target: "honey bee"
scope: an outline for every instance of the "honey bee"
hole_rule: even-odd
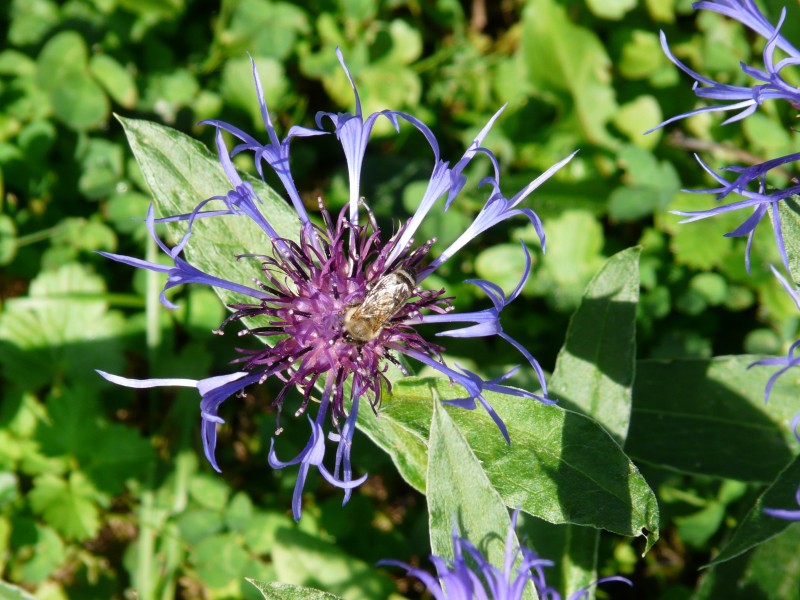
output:
[[[364,344],[376,338],[386,324],[414,294],[414,290],[416,283],[415,278],[407,271],[399,269],[379,278],[361,303],[348,309],[344,317],[343,327],[346,341],[355,344]]]

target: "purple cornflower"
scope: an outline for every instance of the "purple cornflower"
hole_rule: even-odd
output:
[[[540,600],[561,600],[561,595],[546,583],[543,568],[555,565],[552,561],[540,558],[533,550],[514,544],[516,525],[519,513],[519,508],[513,513],[506,539],[504,562],[502,569],[489,563],[477,548],[465,538],[460,537],[454,523],[452,536],[454,559],[447,560],[434,556],[429,557],[436,570],[436,578],[426,571],[396,560],[384,560],[377,563],[382,566],[400,566],[423,583],[436,600],[516,600],[521,599],[529,581],[533,584]],[[618,581],[633,585],[628,579],[620,576],[611,576],[600,579],[586,588],[582,588],[569,596],[566,600],[581,600],[589,597],[589,587],[612,581]]]
[[[299,416],[318,403],[315,416],[307,416],[312,432],[305,448],[290,461],[279,460],[272,438],[268,459],[272,468],[300,465],[292,503],[295,518],[300,519],[302,490],[309,470],[313,465],[328,482],[344,490],[344,502],[365,477],[353,479],[350,453],[360,401],[366,399],[377,412],[383,388],[392,389],[385,372],[391,362],[406,374],[398,356],[404,355],[432,367],[466,388],[468,396],[450,403],[473,410],[479,402],[491,415],[508,441],[508,430],[482,394],[484,389],[549,402],[543,372],[534,357],[500,328],[500,311],[518,296],[530,272],[531,263],[525,245],[526,265],[517,288],[507,298],[495,284],[480,280],[472,282],[490,295],[494,308],[462,314],[455,313],[445,291],[424,289],[424,279],[481,232],[512,216],[523,215],[531,221],[545,249],[545,239],[541,221],[531,209],[517,207],[534,190],[575,155],[561,160],[509,199],[501,193],[498,161],[482,144],[502,108],[489,121],[454,166],[441,159],[437,139],[426,125],[408,113],[386,110],[363,117],[358,91],[338,49],[337,55],[355,95],[355,113],[317,113],[317,129],[291,127],[285,139],[280,140],[271,120],[254,63],[253,72],[258,99],[269,140],[263,144],[233,125],[218,120],[204,121],[217,128],[216,143],[219,159],[232,187],[226,194],[204,200],[190,213],[155,219],[151,206],[146,222],[150,234],[173,263],[168,266],[110,253],[100,253],[115,261],[169,275],[164,290],[187,283],[197,283],[236,292],[244,299],[229,306],[234,311],[221,325],[248,318],[248,326],[240,332],[269,342],[256,349],[238,349],[239,372],[205,379],[129,379],[101,372],[108,381],[134,388],[170,386],[196,387],[200,395],[202,438],[207,459],[215,470],[220,471],[214,455],[220,404],[233,395],[241,395],[245,387],[274,377],[284,384],[274,401],[279,416],[276,434],[280,433],[280,413],[291,389],[299,390],[300,403],[293,415]],[[412,125],[426,138],[434,156],[433,172],[417,211],[386,240],[360,192],[361,168],[369,136],[378,117],[385,117],[398,131],[400,119]],[[248,217],[261,227],[272,252],[267,255],[244,254],[235,258],[259,259],[263,277],[252,287],[217,278],[198,270],[179,256],[189,242],[196,219]],[[328,134],[321,125],[329,120],[343,149],[349,173],[350,196],[348,205],[336,216],[331,216],[320,203],[323,224],[313,223],[304,206],[290,169],[289,148],[292,139]],[[417,324],[462,323],[469,325],[440,334],[458,337],[500,336],[520,350],[536,372],[542,391],[541,395],[500,385],[512,372],[488,382],[468,370],[448,368],[442,357],[443,347],[424,338],[416,330]],[[415,245],[413,236],[434,204],[446,195],[442,208],[445,212],[465,185],[464,168],[478,155],[489,158],[494,174],[483,181],[491,188],[483,208],[463,234],[429,261],[436,239]],[[256,167],[263,177],[264,163],[276,173],[298,215],[297,239],[282,238],[273,228],[252,185],[242,180],[232,165],[231,156],[244,151],[253,152]],[[187,232],[174,248],[167,247],[155,233],[156,222],[187,221]],[[328,440],[337,446],[332,470],[323,464]],[[233,135],[242,142],[229,152],[221,132]],[[174,309],[162,292],[161,303]],[[333,428],[326,433],[329,416]],[[221,206],[205,209],[211,202]]]
[[[742,71],[755,82],[750,86],[738,86],[718,82],[697,73],[674,56],[668,47],[665,34],[661,31],[661,41],[664,52],[673,63],[695,80],[693,88],[697,97],[710,100],[714,103],[679,115],[662,122],[656,129],[678,120],[701,113],[739,111],[725,121],[723,125],[743,119],[755,112],[765,100],[785,100],[795,108],[800,107],[800,90],[786,81],[782,75],[783,69],[800,64],[800,52],[779,33],[787,14],[784,8],[776,26],[771,24],[752,0],[709,0],[694,3],[692,7],[719,13],[738,21],[767,40],[762,56],[763,68],[740,63]],[[778,202],[800,192],[800,184],[795,183],[783,189],[767,189],[766,176],[772,170],[800,159],[800,153],[794,153],[749,166],[728,166],[716,171],[697,157],[702,167],[719,183],[718,187],[690,191],[694,193],[714,193],[717,200],[724,200],[732,191],[745,199],[702,211],[672,211],[676,214],[689,217],[681,222],[686,223],[745,208],[752,208],[752,214],[739,226],[725,235],[729,237],[747,236],[746,265],[750,272],[750,251],[755,228],[771,208],[775,240],[784,265],[788,268],[788,259],[781,229]],[[775,50],[780,48],[788,57],[776,61]],[[728,171],[736,174],[735,180],[729,181],[721,173]],[[756,189],[747,189],[752,183]]]
[[[791,345],[786,356],[763,359],[751,363],[748,368],[756,366],[778,366],[782,367],[770,377],[765,388],[765,402],[767,402],[776,381],[791,368],[800,365],[800,357],[795,354],[800,344],[800,339]],[[796,306],[800,311],[800,291],[789,283],[775,268],[771,267],[774,274],[784,289],[792,299]],[[800,520],[800,510],[773,509],[767,508],[763,512],[774,517],[789,520]],[[796,439],[800,444],[800,436],[797,429],[800,424],[800,413],[793,418],[791,426]],[[798,505],[800,505],[800,488],[799,486],[796,495]]]

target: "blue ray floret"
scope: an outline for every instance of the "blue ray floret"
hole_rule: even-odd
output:
[[[766,40],[762,56],[762,66],[756,67],[741,63],[742,72],[754,82],[748,86],[732,85],[715,81],[696,72],[680,61],[669,49],[665,34],[661,31],[661,41],[664,52],[673,63],[695,80],[694,91],[697,96],[712,103],[670,118],[659,125],[657,129],[678,120],[702,113],[719,112],[735,112],[723,124],[739,121],[754,113],[765,101],[774,100],[789,102],[794,108],[800,107],[800,90],[785,80],[783,71],[800,64],[800,51],[779,33],[787,15],[784,7],[776,25],[771,24],[752,0],[709,0],[693,3],[694,8],[718,13],[738,21]],[[795,182],[785,188],[771,189],[767,187],[766,176],[771,171],[800,159],[800,153],[792,153],[756,164],[747,166],[730,166],[715,170],[698,158],[701,166],[720,184],[716,187],[690,192],[715,194],[717,200],[725,200],[732,192],[745,199],[702,211],[675,211],[673,213],[688,217],[683,223],[694,221],[741,209],[751,209],[752,213],[741,225],[725,235],[729,237],[747,236],[746,265],[750,271],[750,251],[755,228],[771,209],[775,240],[783,262],[788,270],[788,259],[779,219],[779,202],[800,192],[800,186]],[[724,176],[725,172],[736,174],[732,181]],[[779,51],[786,55],[783,59],[776,56]]]
[[[544,568],[555,565],[552,561],[541,558],[532,550],[515,544],[515,531],[519,512],[518,508],[513,514],[506,540],[503,568],[490,564],[481,552],[467,539],[458,535],[458,531],[454,523],[452,537],[454,558],[449,561],[433,555],[429,558],[436,570],[436,578],[424,570],[396,560],[382,560],[379,565],[400,567],[421,581],[436,600],[518,600],[522,598],[529,582],[533,585],[540,600],[561,600],[561,595],[545,581]],[[632,585],[628,579],[618,576],[611,576],[600,579],[586,588],[582,588],[569,596],[566,600],[584,600],[589,598],[589,588],[607,582],[617,581]]]
[[[224,194],[202,200],[190,213],[155,218],[152,206],[147,215],[147,228],[172,264],[166,265],[108,253],[100,253],[114,261],[169,275],[164,291],[189,282],[227,290],[242,298],[229,306],[233,311],[219,329],[234,321],[247,324],[239,334],[254,336],[267,343],[254,349],[237,349],[239,372],[205,379],[132,379],[101,372],[102,376],[116,384],[137,388],[174,386],[195,387],[200,394],[202,437],[206,456],[215,470],[220,470],[214,455],[220,406],[230,396],[241,395],[247,386],[275,378],[284,385],[273,402],[279,414],[276,435],[281,432],[280,415],[290,391],[299,390],[299,407],[292,412],[297,418],[316,406],[316,415],[306,415],[311,431],[308,443],[296,457],[280,460],[273,437],[267,461],[276,470],[295,464],[300,467],[292,503],[295,519],[300,519],[303,487],[311,467],[344,492],[346,503],[352,490],[367,477],[352,478],[351,449],[359,405],[364,398],[377,411],[383,387],[392,390],[386,372],[390,362],[406,373],[398,358],[402,354],[434,368],[467,390],[468,397],[452,402],[466,408],[485,407],[508,440],[507,428],[483,395],[484,389],[549,402],[543,371],[531,354],[500,327],[499,312],[519,295],[532,267],[528,253],[519,285],[508,298],[494,283],[473,281],[490,296],[495,308],[457,315],[444,291],[423,288],[423,281],[468,242],[487,229],[512,216],[523,215],[533,223],[544,247],[544,232],[537,214],[517,205],[574,156],[567,156],[509,199],[501,192],[498,161],[482,143],[502,109],[492,117],[453,167],[441,158],[438,144],[430,128],[410,114],[386,110],[364,116],[352,76],[338,50],[337,55],[355,95],[355,113],[318,113],[316,129],[292,127],[283,141],[277,136],[254,64],[255,87],[268,139],[265,144],[231,124],[216,120],[204,122],[215,127],[217,154],[232,188]],[[417,129],[429,143],[434,161],[432,175],[417,211],[386,240],[359,190],[363,159],[374,122],[383,116],[398,130],[402,121]],[[533,367],[542,389],[541,395],[500,385],[507,376],[485,381],[473,372],[449,368],[442,358],[443,347],[427,340],[415,330],[418,324],[469,322],[473,326],[444,333],[458,338],[498,335],[516,347]],[[263,230],[270,254],[244,254],[255,249],[242,247],[242,254],[231,259],[259,260],[263,272],[253,288],[206,274],[180,256],[190,244],[196,219],[221,218],[249,218]],[[294,181],[289,160],[290,141],[334,133],[342,146],[350,178],[350,201],[338,215],[330,215],[320,201],[321,225],[310,219]],[[467,230],[451,244],[435,253],[435,239],[416,245],[413,237],[425,216],[438,201],[445,212],[465,185],[464,167],[477,157],[487,157],[495,173],[481,182],[491,189],[484,206]],[[230,157],[243,152],[251,152],[259,174],[266,168],[274,170],[297,214],[297,235],[293,240],[280,236],[272,225],[254,188],[237,174]],[[155,225],[166,222],[184,222],[187,230],[177,245],[169,249],[156,235]],[[337,446],[332,468],[325,465],[327,443]],[[229,152],[222,132],[235,136],[240,142]],[[162,292],[161,301],[166,307],[175,308]],[[328,122],[334,127],[331,133],[321,127]]]
[[[748,368],[756,366],[776,366],[781,367],[771,375],[765,387],[764,398],[767,403],[773,388],[779,378],[791,369],[800,365],[800,357],[796,353],[800,345],[800,339],[791,345],[786,356],[761,359],[750,364]],[[800,290],[789,283],[773,266],[772,271],[784,289],[789,295],[800,312]],[[774,517],[787,520],[800,521],[800,509],[794,510],[765,508],[764,512]],[[800,434],[798,434],[798,426],[800,426],[800,413],[792,419],[791,427],[796,439],[800,444]],[[800,506],[800,487],[797,488],[796,499]]]

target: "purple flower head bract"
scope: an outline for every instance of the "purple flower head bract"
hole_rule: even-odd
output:
[[[694,71],[678,59],[670,50],[665,34],[661,31],[661,42],[664,52],[673,63],[695,80],[694,91],[697,96],[712,103],[668,119],[653,129],[659,128],[678,120],[702,113],[735,111],[722,125],[741,120],[754,113],[767,100],[780,100],[788,102],[795,108],[800,108],[800,89],[786,81],[783,75],[784,70],[800,65],[800,51],[780,34],[781,28],[786,18],[786,10],[783,9],[777,23],[772,25],[753,0],[708,0],[694,3],[694,8],[718,13],[738,21],[766,40],[762,56],[762,65],[754,67],[741,62],[742,72],[754,82],[747,87],[718,82]],[[714,194],[719,202],[734,193],[745,199],[700,211],[672,211],[676,214],[688,217],[682,224],[742,209],[750,209],[751,213],[738,227],[727,233],[726,237],[747,236],[746,265],[750,271],[750,251],[755,229],[770,209],[771,211],[776,244],[784,265],[788,270],[788,259],[780,223],[779,202],[800,192],[800,185],[795,183],[782,189],[768,189],[766,179],[769,172],[800,159],[800,153],[793,153],[748,166],[730,166],[715,170],[698,158],[701,165],[717,182],[718,186],[689,192]],[[736,176],[731,181],[723,175],[728,171]],[[775,56],[779,50],[787,56]]]
[[[454,523],[452,536],[453,544],[453,560],[447,560],[434,556],[429,557],[436,570],[436,578],[424,570],[399,561],[391,560],[379,561],[379,565],[400,567],[421,581],[436,600],[519,600],[523,595],[529,582],[533,585],[540,600],[561,600],[561,595],[545,581],[544,568],[554,565],[552,561],[540,558],[532,549],[515,545],[515,532],[519,509],[512,514],[511,524],[507,533],[503,565],[499,567],[488,562],[478,548],[465,538],[460,536]],[[570,595],[566,600],[581,600],[589,597],[589,588],[605,582],[617,581],[632,585],[628,579],[618,576],[610,576],[598,580],[586,588],[581,589]]]
[[[500,327],[499,312],[519,295],[532,266],[525,246],[526,264],[518,287],[507,298],[498,286],[486,281],[472,282],[488,294],[495,308],[458,315],[444,289],[425,289],[423,281],[465,244],[493,225],[518,214],[534,223],[544,247],[544,233],[537,215],[527,208],[517,208],[523,199],[573,157],[566,157],[509,199],[501,193],[498,160],[481,144],[502,109],[489,120],[454,166],[442,159],[436,138],[426,125],[408,113],[386,110],[364,116],[355,83],[338,49],[337,55],[355,96],[355,113],[319,113],[316,120],[319,130],[293,126],[281,141],[270,117],[254,63],[253,75],[267,137],[265,144],[231,124],[216,120],[204,122],[216,127],[217,154],[231,187],[227,193],[203,200],[189,213],[155,218],[151,207],[146,226],[173,265],[166,265],[103,252],[111,260],[169,275],[164,290],[186,283],[197,283],[234,292],[242,299],[230,305],[232,312],[219,329],[236,320],[246,326],[240,335],[255,336],[266,343],[255,348],[238,350],[237,373],[203,379],[132,379],[101,373],[108,381],[134,388],[180,386],[197,388],[200,398],[202,438],[208,462],[219,472],[215,451],[220,404],[251,385],[275,378],[283,385],[274,402],[278,412],[277,435],[281,430],[281,412],[294,389],[299,393],[299,403],[292,413],[311,428],[307,444],[295,458],[281,460],[273,437],[267,461],[276,469],[298,464],[299,472],[292,504],[295,518],[300,519],[303,488],[311,466],[333,485],[343,489],[346,503],[352,490],[367,477],[352,478],[351,451],[358,409],[364,399],[377,412],[383,388],[392,389],[386,373],[391,362],[406,374],[401,355],[431,366],[467,390],[468,397],[451,402],[469,409],[484,406],[508,440],[507,428],[483,395],[485,390],[548,401],[543,371],[531,354]],[[402,120],[423,134],[433,153],[433,171],[417,212],[386,238],[359,190],[363,160],[373,125],[382,116],[398,130]],[[262,274],[252,288],[203,273],[180,256],[191,240],[196,219],[248,217],[264,231],[266,253],[242,254],[231,259],[259,260]],[[451,369],[442,358],[444,347],[425,338],[416,329],[421,324],[472,323],[444,334],[461,337],[500,336],[518,349],[533,367],[543,391],[538,395],[499,384],[509,375],[486,381],[471,371]],[[349,174],[350,200],[337,216],[329,214],[320,200],[321,223],[311,219],[303,203],[290,168],[289,153],[291,140],[333,133],[341,143]],[[484,206],[467,230],[449,245],[435,252],[435,239],[418,244],[413,237],[425,216],[438,201],[446,211],[465,185],[464,167],[477,157],[488,157],[495,174],[485,180],[491,190]],[[292,238],[279,236],[253,187],[237,174],[230,157],[241,152],[251,152],[259,174],[267,167],[275,172],[297,214],[297,233]],[[155,235],[156,223],[185,222],[188,229],[178,244],[171,249]],[[235,136],[240,142],[229,152],[222,132]],[[335,458],[325,463],[327,445],[336,446]],[[162,292],[162,304],[174,308]],[[332,133],[321,127],[329,122]]]

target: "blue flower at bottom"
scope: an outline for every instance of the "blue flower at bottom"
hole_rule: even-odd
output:
[[[502,568],[490,564],[479,550],[465,538],[460,537],[454,524],[452,537],[454,558],[451,562],[435,556],[429,558],[436,568],[437,579],[426,571],[396,560],[382,560],[378,564],[384,566],[398,566],[406,569],[407,573],[421,580],[436,600],[518,600],[522,597],[528,583],[532,583],[540,600],[561,600],[561,595],[546,583],[543,568],[555,565],[552,561],[540,558],[535,552],[522,546],[515,546],[514,540],[519,508],[513,514],[506,540],[504,563]],[[628,579],[620,576],[612,576],[599,579],[594,583],[571,594],[566,600],[581,600],[589,597],[589,587],[607,582],[617,581],[632,585]],[[515,570],[514,565],[519,559],[519,564]]]

